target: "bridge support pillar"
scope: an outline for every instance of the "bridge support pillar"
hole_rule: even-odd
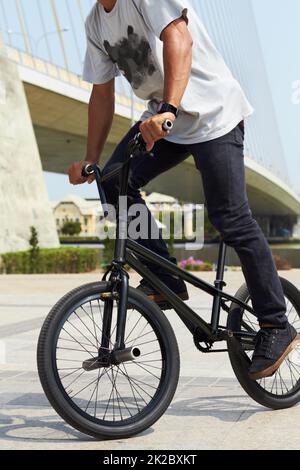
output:
[[[300,238],[300,215],[298,218],[298,222],[295,224],[293,232],[293,236],[296,238]]]
[[[0,51],[0,253],[23,250],[29,247],[30,227],[34,226],[38,231],[40,247],[55,247],[60,246],[44,180],[42,166],[29,111],[23,86],[18,73],[17,67],[6,58]]]

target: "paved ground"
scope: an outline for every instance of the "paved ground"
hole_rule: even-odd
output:
[[[151,429],[136,438],[114,442],[97,442],[73,430],[61,420],[51,408],[44,396],[37,377],[35,351],[39,329],[48,311],[59,297],[74,287],[98,279],[97,274],[80,276],[18,276],[0,277],[0,445],[0,449],[103,449],[107,450],[168,449],[300,449],[300,407],[285,411],[271,412],[258,405],[246,396],[234,377],[226,354],[203,356],[196,350],[190,337],[171,311],[168,316],[177,334],[181,353],[181,380],[173,403],[163,418]],[[191,304],[205,317],[209,311],[210,297],[191,289]],[[227,273],[229,292],[234,293],[242,281],[242,273]],[[282,274],[300,287],[300,270]],[[208,281],[212,281],[212,274],[208,273],[203,276]],[[137,278],[133,276],[132,285],[136,284]]]

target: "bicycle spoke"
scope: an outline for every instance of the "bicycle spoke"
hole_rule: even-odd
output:
[[[113,395],[114,388],[114,384],[112,381],[112,388],[111,392],[107,405],[104,416],[103,415],[103,419],[104,421],[108,410],[112,395]],[[108,372],[105,373],[108,375]]]
[[[93,359],[94,355],[92,352],[86,350],[80,349],[69,348],[61,347],[57,347],[57,350],[61,350],[74,351],[81,352],[81,353],[85,351],[89,353],[87,354],[90,354]]]
[[[156,342],[158,342],[158,340],[156,339],[151,341],[150,341],[137,344],[135,344],[132,346],[138,347],[149,344]]]
[[[84,326],[88,332],[93,336],[97,343],[97,337],[95,337],[91,330],[89,328],[86,324],[80,317],[77,313],[76,310],[74,313],[75,315]],[[81,305],[80,309],[81,308],[84,312],[84,310]]]
[[[126,377],[130,386],[132,393],[134,399],[138,410],[139,413],[140,411],[140,409],[135,395],[134,390],[134,389],[130,380],[129,377]],[[120,369],[118,365],[118,370]]]
[[[91,396],[89,401],[85,409],[85,411],[86,413],[89,407],[93,397],[95,393],[99,383],[100,370],[99,368],[97,381]]]
[[[72,336],[64,327],[62,330],[66,333],[72,338],[74,339],[72,340],[80,346],[82,346],[82,343],[81,343]],[[97,347],[95,347],[95,346],[91,341],[90,344],[91,346],[92,344],[93,348],[94,346],[97,352]],[[83,349],[87,352],[89,351],[83,346]],[[65,339],[61,338],[62,341]]]
[[[100,422],[115,423],[122,422],[134,418],[148,407],[157,393],[163,376],[162,374],[164,361],[160,347],[160,340],[149,319],[135,309],[129,310],[127,314],[125,341],[126,347],[138,347],[141,351],[141,355],[138,360],[118,365],[108,365],[92,370],[93,361],[97,362],[99,349],[102,337],[107,338],[109,346],[108,351],[114,347],[114,339],[117,326],[117,318],[115,309],[113,309],[109,339],[103,332],[101,328],[103,324],[103,305],[99,299],[89,300],[80,306],[69,315],[61,328],[56,347],[57,351],[56,365],[61,384],[70,400],[87,415]],[[82,366],[87,357],[93,360],[90,361],[91,371],[84,370]]]
[[[131,417],[132,415],[129,409],[124,401],[124,400],[117,390],[116,388],[117,397],[118,395],[119,397],[123,403],[130,415]],[[117,366],[118,370],[119,373],[119,366]]]
[[[130,380],[132,380],[132,382],[147,394],[152,398],[153,397],[138,384],[139,383],[140,383],[150,388],[155,389],[157,388],[149,384],[147,384],[147,383],[136,378],[134,380],[131,376]],[[125,365],[123,363],[123,365],[125,369]]]
[[[92,323],[94,328],[99,330],[100,334],[101,336],[102,334],[102,329],[95,323],[97,322],[94,322],[92,318],[88,313],[83,306],[80,307],[81,309],[89,319]],[[95,338],[97,341],[97,332],[95,332]]]
[[[122,411],[120,404],[119,398],[119,394],[116,385],[115,387],[116,395],[118,407],[119,409],[119,413],[121,420],[123,420],[123,416]],[[119,372],[119,368],[117,368],[116,377],[115,385],[116,383],[117,385],[117,380]]]
[[[139,355],[140,358],[154,354],[157,352],[160,352],[160,349],[156,350],[155,351],[144,354],[143,353],[140,357]]]
[[[66,324],[67,323],[73,328],[90,343],[93,347],[97,349],[97,347],[87,336],[83,334],[81,330],[74,325],[74,324],[69,321],[71,320],[67,320]],[[63,327],[63,331],[67,332],[68,334],[67,329],[66,331]],[[70,333],[69,334],[70,336]]]
[[[159,370],[163,370],[159,367],[158,367],[148,364],[147,368],[148,367],[149,367],[153,369]],[[137,364],[142,364],[145,362],[137,361],[135,359],[134,363]],[[150,360],[149,362],[151,362]]]
[[[285,383],[285,382],[282,377],[281,374],[280,370],[278,371],[281,382],[284,386],[287,392],[289,392],[289,391]]]
[[[291,365],[289,363],[288,358],[286,362],[286,363],[288,367],[290,374],[293,388],[294,386],[294,382],[293,378],[294,380],[294,375],[292,369],[291,370]]]
[[[140,339],[148,335],[153,334],[153,330],[151,330],[151,331],[142,335],[139,335],[132,340],[131,339],[128,343],[126,340],[126,344],[129,345],[133,342],[137,340],[135,339]]]
[[[97,346],[99,349],[100,345],[100,342],[98,340],[96,330],[96,325],[94,317],[93,309],[92,304],[92,302],[90,302],[90,307],[92,315],[93,320],[94,332],[97,342]]]
[[[141,320],[142,318],[142,316],[140,316],[140,317],[130,332],[125,339],[125,342],[126,344],[130,336],[134,330]]]
[[[80,395],[78,394],[85,390],[90,386],[97,381],[97,378],[93,380],[87,385],[80,390],[74,395],[70,396],[73,400],[76,396]],[[106,373],[106,370],[105,371]]]
[[[69,342],[73,343],[78,341],[76,340],[74,340],[66,338],[59,338],[63,341],[65,342]],[[91,344],[89,342],[89,344],[87,343],[81,342],[78,344],[90,347]]]
[[[97,414],[97,408],[98,400],[99,386],[100,378],[99,380],[100,374],[100,370],[99,368],[98,376],[97,387],[96,394],[96,398],[94,408],[94,418],[96,418]]]
[[[70,376],[71,376],[83,368],[81,367],[79,368],[78,368],[74,370],[72,370],[74,371],[70,373],[65,375],[66,376],[61,377],[61,380],[63,380]]]
[[[298,379],[295,377],[294,372],[298,374],[298,377],[299,375],[299,371],[296,368],[292,362],[288,359],[287,360],[288,364],[291,372],[297,384],[298,380],[299,382],[299,376],[298,378]]]
[[[83,370],[79,375],[80,376],[78,376],[65,388],[67,392],[67,388],[68,390],[70,386],[71,387],[80,377],[81,379],[81,376],[87,371]]]
[[[139,385],[134,383],[133,379],[130,378],[127,372],[126,366],[123,363],[122,365],[125,371],[125,374],[121,369],[120,372],[125,376],[137,393],[147,406],[147,403],[142,395],[141,395],[136,387],[136,386],[142,390],[144,391]],[[149,394],[150,398],[152,398]],[[146,393],[147,395],[147,392]]]
[[[144,367],[141,365],[137,363],[133,362],[133,364],[134,364],[141,368],[154,377],[159,380],[160,380],[160,377],[159,377],[152,373]]]
[[[147,322],[145,326],[142,329],[138,335],[133,342],[132,347],[134,347],[137,340],[138,339],[142,337],[142,335],[148,326],[148,325],[150,326],[148,322]],[[132,341],[129,342],[132,343]]]

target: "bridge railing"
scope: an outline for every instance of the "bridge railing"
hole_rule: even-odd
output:
[[[9,46],[5,46],[5,53],[7,58],[18,65],[25,67],[52,78],[66,83],[72,86],[88,92],[92,91],[92,85],[82,80],[81,76],[72,72],[36,57],[33,56],[21,50]],[[116,103],[131,110],[133,105],[135,113],[142,113],[146,107],[143,103],[136,101],[132,102],[132,98],[116,92]]]

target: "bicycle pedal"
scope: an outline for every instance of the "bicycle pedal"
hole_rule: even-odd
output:
[[[157,303],[158,307],[163,311],[171,310],[173,309],[172,305],[167,302],[159,302],[161,303]]]

